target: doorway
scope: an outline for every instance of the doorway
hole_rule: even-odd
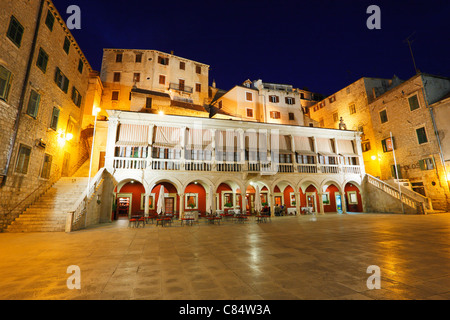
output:
[[[168,214],[174,214],[174,198],[172,197],[166,197],[165,199],[164,197],[165,205],[165,213]]]
[[[338,213],[342,213],[343,212],[342,205],[342,199],[340,194],[336,194],[335,196],[336,200],[336,209]]]
[[[307,207],[311,207],[312,208],[312,212],[316,213],[316,194],[314,193],[306,193],[306,201]]]
[[[66,152],[65,151],[64,155],[62,167],[61,176],[64,177],[68,177],[69,175],[69,171],[70,157],[70,153]]]

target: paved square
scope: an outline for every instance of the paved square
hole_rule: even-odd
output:
[[[271,222],[257,223],[252,220],[244,224],[227,223],[212,225],[202,222],[193,226],[180,226],[178,222],[170,227],[148,225],[144,228],[128,228],[126,220],[72,233],[32,233],[24,234],[0,233],[0,299],[103,299],[226,300],[231,299],[254,300],[276,299],[285,300],[314,299],[450,299],[450,214],[422,215],[367,214],[273,217]],[[370,290],[367,286],[367,268],[373,264],[381,269],[381,288]],[[70,265],[80,266],[81,274],[81,289],[68,290],[67,279],[72,275],[66,272]]]

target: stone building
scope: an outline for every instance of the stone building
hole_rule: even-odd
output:
[[[144,112],[159,112],[181,114],[185,108],[187,113],[206,117],[210,116],[204,105],[208,103],[209,75],[209,65],[159,51],[153,50],[109,49],[104,49],[100,77],[104,86],[102,100],[102,109],[122,110]]]
[[[0,147],[0,223],[2,227],[8,223],[38,194],[44,190],[61,176],[70,176],[79,164],[86,159],[87,154],[80,136],[85,100],[91,68],[83,53],[51,1],[4,0],[0,5]]]
[[[233,116],[237,119],[248,121],[294,125],[305,125],[303,109],[315,103],[316,98],[315,94],[305,90],[294,88],[292,85],[269,83],[258,80],[254,81],[246,80],[240,85],[236,85],[231,89],[214,96],[211,103],[214,107]]]
[[[379,164],[381,179],[388,181],[395,185],[399,178],[402,186],[406,187],[404,192],[411,190],[430,199],[435,210],[450,210],[450,196],[447,173],[446,174],[444,149],[440,147],[442,142],[446,142],[445,133],[448,128],[448,110],[443,99],[450,91],[450,78],[420,73],[416,75],[373,99],[369,105],[371,120],[374,131],[374,146],[377,152],[373,161]],[[445,139],[439,142],[439,137]]]

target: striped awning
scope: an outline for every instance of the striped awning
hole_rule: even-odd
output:
[[[212,131],[209,129],[189,128],[187,134],[187,142],[186,147],[187,149],[206,150],[212,150],[212,142],[213,140]]]
[[[182,148],[181,139],[181,128],[173,127],[156,126],[155,131],[155,139],[153,143],[153,147],[170,148]]]
[[[124,124],[120,124],[119,131],[118,141],[116,142],[116,146],[139,146],[143,147],[149,145],[149,139],[148,135],[149,133],[149,126],[145,125]]]
[[[326,155],[336,155],[332,144],[332,139],[328,138],[316,138],[317,150],[319,154]]]
[[[351,155],[355,156],[356,154],[354,148],[353,141],[351,140],[337,140],[338,150],[339,153],[343,155]]]

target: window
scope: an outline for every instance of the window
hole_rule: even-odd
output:
[[[181,70],[185,70],[185,62],[181,61],[180,62],[179,67]]]
[[[11,16],[11,18],[9,26],[7,33],[8,38],[18,47],[20,47],[24,29],[23,27],[14,16]]]
[[[247,117],[252,118],[253,118],[253,109],[247,108],[246,111]]]
[[[15,172],[17,173],[26,174],[28,170],[28,166],[30,158],[31,152],[31,147],[24,145],[20,144],[18,156],[16,164]]]
[[[246,92],[246,100],[248,101],[252,101],[252,93],[250,92]]]
[[[12,83],[12,76],[11,72],[2,66],[0,64],[0,99],[1,99],[6,101],[8,97],[11,81]]]
[[[371,149],[370,142],[371,141],[366,141],[361,143],[362,148],[362,152],[366,152],[370,150]]]
[[[334,112],[333,115],[333,120],[334,122],[338,122],[339,121],[339,117],[338,112]]]
[[[66,35],[63,46],[64,51],[68,54],[70,49],[70,41],[68,37]]]
[[[69,118],[66,129],[66,134],[69,133],[71,133],[73,136],[75,132],[74,128],[75,130],[75,121],[70,115]]]
[[[200,83],[196,83],[195,86],[196,93],[197,92],[201,92],[201,84]]]
[[[53,29],[53,27],[55,19],[54,15],[52,14],[50,10],[48,10],[45,22],[46,25],[49,29],[51,32]]]
[[[412,111],[418,109],[420,106],[418,101],[418,97],[419,96],[415,95],[409,98],[408,99],[409,104],[411,112]]]
[[[84,66],[84,64],[82,60],[83,59],[79,59],[78,68],[79,73],[82,74]]]
[[[45,74],[47,66],[48,62],[48,54],[41,48],[40,47],[38,57],[36,63],[36,64]]]
[[[323,128],[324,126],[324,119],[322,118],[320,119],[319,120],[319,126]]]
[[[196,66],[196,72],[197,74],[201,74],[201,66],[197,65]]]
[[[319,108],[321,108],[325,107],[325,101],[324,101],[320,103],[319,104]]]
[[[351,204],[358,204],[357,192],[355,191],[348,191],[347,193],[348,199],[348,203]]]
[[[275,119],[279,119],[280,117],[280,112],[276,111],[270,111],[270,118]]]
[[[38,117],[37,116],[40,100],[40,96],[35,90],[31,90],[28,105],[27,110],[27,114],[34,118]]]
[[[220,109],[222,108],[222,104],[223,104],[221,99],[218,103],[219,110]]]
[[[335,96],[333,96],[329,98],[329,102],[331,103],[335,101],[336,101],[336,100]]]
[[[269,96],[269,101],[273,103],[278,103],[279,101],[279,97],[274,95],[270,95],[272,96]]]
[[[63,74],[59,68],[60,67],[57,67],[55,73],[55,78],[54,80],[58,87],[66,93],[67,93],[69,85],[69,81],[67,77]]]
[[[52,156],[48,154],[45,154],[44,156],[44,160],[41,172],[41,178],[48,179],[50,176],[51,166],[52,160]]]
[[[421,127],[421,128],[416,129],[417,139],[418,137],[418,143],[421,144],[428,142],[426,132],[425,127]]]
[[[123,54],[121,53],[117,53],[116,56],[116,61],[117,63],[121,63],[122,62]]]
[[[288,116],[289,116],[289,120],[291,121],[295,120],[295,118],[294,113],[289,113]]]
[[[169,63],[169,58],[158,56],[158,63],[162,65],[168,65]]]
[[[58,122],[59,118],[59,114],[60,112],[59,108],[55,107],[54,106],[50,123],[50,128],[56,131],[57,129]]]
[[[77,107],[80,107],[81,105],[82,96],[80,94],[78,90],[74,87],[72,89],[72,97],[71,97],[73,102],[74,102]]]
[[[419,161],[419,165],[421,170],[432,170],[436,167],[435,166],[433,158],[428,158],[420,160]]]
[[[148,97],[146,99],[146,103],[145,108],[150,109],[151,109],[152,105],[152,98]]]
[[[117,101],[118,99],[119,101],[119,91],[112,91],[112,96],[111,100]]]
[[[159,75],[159,84],[165,85],[165,76],[163,75]]]
[[[140,73],[134,73],[133,78],[133,82],[140,82]]]
[[[356,108],[355,104],[351,104],[350,106],[349,104],[349,110],[350,114],[355,114],[356,112]]]
[[[394,179],[402,179],[401,167],[398,163],[397,166],[393,165],[391,165],[391,174]]]
[[[295,98],[290,97],[286,97],[285,99],[285,103],[289,105],[294,105],[295,103]]]
[[[391,138],[387,138],[383,140],[382,141],[382,146],[383,152],[388,152],[393,151],[395,143],[394,137],[393,136],[391,140]]]
[[[141,63],[142,61],[142,53],[137,53],[135,57],[135,62],[137,63]]]
[[[120,82],[121,77],[121,73],[119,72],[114,72],[113,77],[113,81],[116,82]]]
[[[381,123],[384,123],[388,121],[387,115],[387,111],[385,110],[381,110],[379,114],[380,114],[380,119]]]

